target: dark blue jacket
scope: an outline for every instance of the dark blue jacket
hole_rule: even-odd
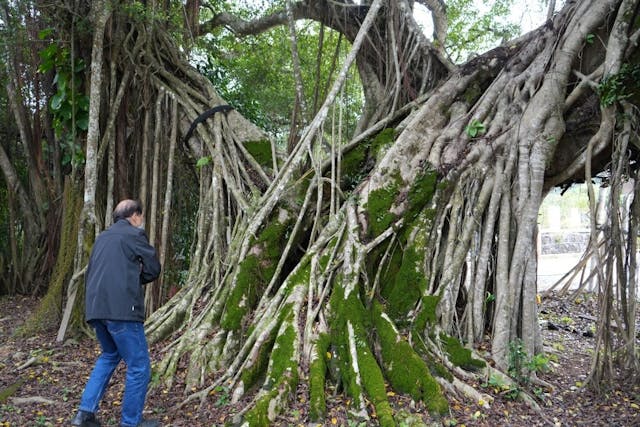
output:
[[[153,281],[160,275],[161,267],[154,248],[150,245],[144,230],[136,228],[125,219],[121,219],[99,235],[94,244],[85,276],[85,312],[87,321],[96,319],[143,322],[145,317],[144,302],[144,289],[143,284]]]

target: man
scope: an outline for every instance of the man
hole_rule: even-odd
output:
[[[145,313],[144,304],[144,284],[155,280],[159,275],[161,267],[154,248],[150,245],[143,228],[144,220],[141,204],[133,200],[122,200],[113,211],[113,225],[98,236],[92,250],[85,278],[85,299],[86,319],[95,330],[102,352],[96,362],[81,399],[78,412],[71,422],[72,426],[99,427],[95,414],[112,375],[121,360],[127,365],[124,397],[122,403],[121,427],[154,427],[160,424],[155,420],[143,420],[142,415],[151,369],[148,347],[143,327]]]

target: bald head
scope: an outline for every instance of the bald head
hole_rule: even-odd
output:
[[[139,201],[128,199],[126,199],[119,202],[115,208],[113,214],[113,221],[114,223],[121,219],[127,219],[131,217],[135,214],[142,215],[142,207]]]

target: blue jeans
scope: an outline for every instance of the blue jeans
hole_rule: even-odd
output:
[[[104,394],[113,373],[122,359],[127,367],[124,397],[122,403],[122,410],[121,427],[135,427],[142,421],[142,413],[146,396],[147,388],[151,375],[150,359],[143,324],[139,322],[100,320],[94,320],[89,323],[94,327],[103,352],[98,358],[88,381],[81,399],[79,410],[95,413]]]

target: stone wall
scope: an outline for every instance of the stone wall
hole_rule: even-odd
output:
[[[553,254],[576,253],[582,253],[587,246],[590,234],[589,230],[569,231],[546,231],[542,230],[540,234],[540,240],[539,242],[541,254]]]

